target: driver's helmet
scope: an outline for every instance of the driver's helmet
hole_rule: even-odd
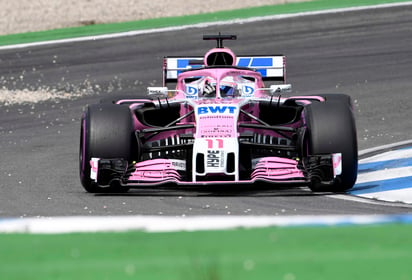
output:
[[[220,83],[220,95],[222,98],[229,97],[236,97],[238,93],[237,92],[237,85],[233,77],[229,76],[223,78]]]
[[[230,85],[220,84],[220,94],[222,98],[229,97],[235,97],[236,86],[234,85]]]

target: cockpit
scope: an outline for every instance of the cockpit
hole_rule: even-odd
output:
[[[249,97],[253,97],[256,87],[255,77],[249,76],[228,74],[218,79],[209,75],[186,77],[183,81],[185,97],[191,99],[216,98],[226,98]]]

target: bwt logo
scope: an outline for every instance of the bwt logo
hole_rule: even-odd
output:
[[[198,114],[221,114],[225,113],[234,114],[237,108],[236,106],[222,106],[216,105],[218,106],[206,106],[198,107]]]

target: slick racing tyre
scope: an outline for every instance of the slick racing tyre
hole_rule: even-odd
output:
[[[80,180],[85,190],[92,193],[111,192],[124,192],[129,190],[117,184],[113,184],[113,186],[100,186],[90,179],[90,162],[91,158],[103,158],[107,159],[116,158],[121,158],[129,161],[133,151],[133,125],[131,113],[128,106],[109,104],[97,104],[88,106],[82,115],[80,137],[79,162]]]
[[[351,105],[350,97],[340,94],[338,95],[329,95],[325,96],[326,102],[315,102],[305,107],[304,113],[307,125],[307,134],[308,156],[314,156],[329,155],[335,153],[341,153],[342,157],[342,172],[330,183],[326,184],[317,178],[311,178],[312,181],[310,187],[312,191],[320,191],[343,192],[353,187],[357,177],[358,157],[356,127]],[[310,170],[318,174],[325,174],[320,165],[317,170]]]

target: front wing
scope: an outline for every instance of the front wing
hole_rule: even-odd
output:
[[[249,178],[245,179],[235,179],[237,176],[226,176],[223,174],[208,174],[200,178],[196,176],[189,179],[185,175],[192,171],[187,169],[186,164],[183,160],[165,159],[152,159],[136,163],[129,164],[127,161],[120,159],[105,159],[93,158],[90,162],[92,170],[91,177],[97,184],[102,186],[109,185],[115,182],[127,187],[136,187],[153,186],[170,183],[174,183],[178,185],[202,185],[225,184],[252,184],[258,182],[265,182],[283,184],[307,184],[309,181],[304,171],[298,167],[298,161],[291,159],[276,157],[263,157],[254,162]]]

